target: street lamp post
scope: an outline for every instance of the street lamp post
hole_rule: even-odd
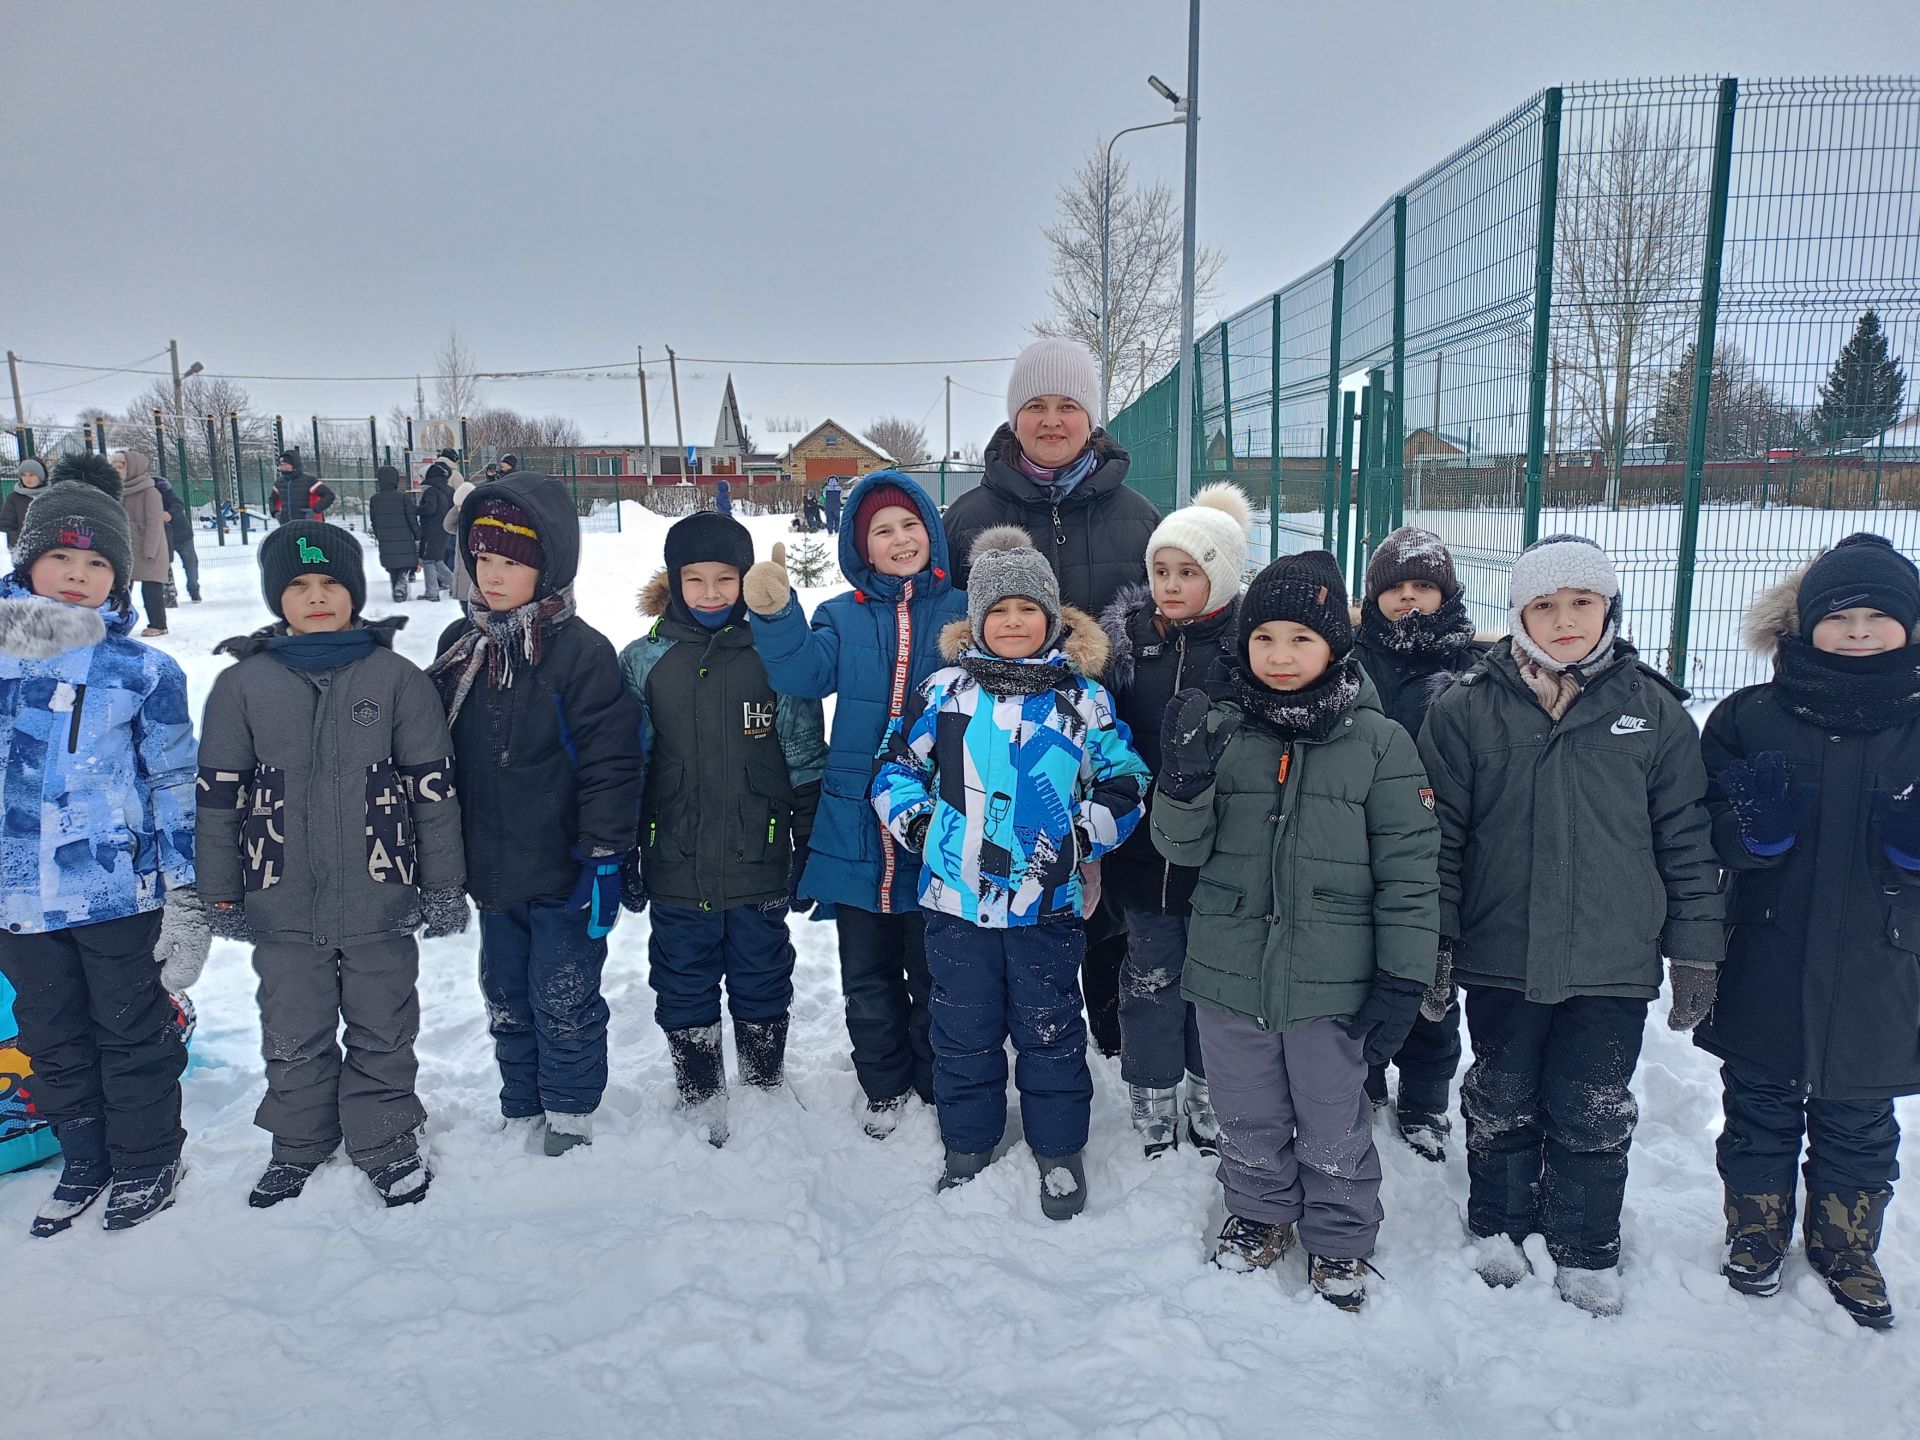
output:
[[[1176,119],[1129,127],[1118,131],[1106,142],[1103,153],[1103,175],[1101,221],[1100,330],[1101,391],[1100,424],[1104,427],[1109,420],[1112,361],[1110,270],[1111,155],[1114,143],[1125,134],[1186,123],[1183,111]],[[1174,100],[1177,109],[1180,103],[1156,79],[1150,77],[1149,83]]]
[[[1193,357],[1196,274],[1196,190],[1199,62],[1198,57],[1200,0],[1189,0],[1189,43],[1187,89],[1185,99],[1186,147],[1183,242],[1182,313],[1180,352],[1175,507],[1184,507],[1190,503],[1192,488],[1194,372]]]

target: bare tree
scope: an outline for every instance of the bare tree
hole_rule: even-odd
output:
[[[530,416],[505,408],[490,408],[468,416],[468,443],[470,447],[492,449],[496,452],[515,450],[565,449],[579,446],[582,442],[578,425],[570,419],[557,416]]]
[[[977,440],[967,440],[959,452],[957,458],[969,465],[981,464],[983,457],[982,447]]]
[[[1678,124],[1657,132],[1648,117],[1634,111],[1617,121],[1600,147],[1563,155],[1554,246],[1555,349],[1575,422],[1609,459],[1608,504],[1617,504],[1625,448],[1643,430],[1674,358],[1694,327],[1706,198],[1696,169],[1694,142]]]
[[[866,430],[866,438],[901,466],[919,464],[930,457],[924,427],[902,417],[889,415],[877,418]]]
[[[1181,306],[1182,215],[1170,186],[1134,187],[1124,162],[1113,162],[1109,211],[1110,369],[1109,411],[1118,411],[1173,366],[1178,357]],[[1060,219],[1044,231],[1052,256],[1051,314],[1033,327],[1035,333],[1077,339],[1098,357],[1101,338],[1101,240],[1103,195],[1106,185],[1101,152],[1095,151],[1059,191]],[[1196,254],[1196,312],[1212,303],[1223,256],[1203,246]]]
[[[477,375],[477,362],[455,328],[451,328],[435,359],[434,391],[438,417],[456,428],[461,416],[470,416],[481,408],[482,387]]]
[[[241,434],[243,488],[251,488],[259,476],[248,473],[249,455],[264,456],[272,447],[271,419],[256,412],[248,390],[237,382],[200,375],[183,381],[181,406],[176,407],[172,382],[157,378],[129,404],[118,424],[130,440],[149,451],[153,448],[152,411],[161,410],[166,428],[169,452],[163,462],[167,473],[177,479],[176,439],[185,443],[189,475],[197,491],[218,472],[224,486],[233,476],[228,415],[237,415]],[[206,416],[213,416],[214,441],[209,451]],[[298,431],[288,434],[288,444],[299,444]]]

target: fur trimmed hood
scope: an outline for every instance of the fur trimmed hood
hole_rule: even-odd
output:
[[[1760,591],[1749,605],[1742,620],[1741,631],[1742,640],[1749,650],[1777,662],[1780,657],[1780,643],[1783,638],[1800,636],[1799,597],[1803,582],[1814,564],[1835,547],[1824,547],[1773,584]],[[1910,643],[1920,644],[1920,626],[1916,626],[1910,637]]]
[[[101,612],[29,595],[0,598],[0,652],[24,660],[48,660],[67,652],[100,644],[107,636],[107,625]]]
[[[1100,680],[1105,671],[1111,655],[1111,645],[1107,635],[1091,614],[1067,604],[1061,611],[1062,635],[1052,648],[1063,655],[1069,669],[1085,679]],[[971,623],[963,618],[948,622],[940,632],[940,654],[950,663],[958,660],[972,645]]]
[[[643,584],[636,596],[636,609],[644,618],[655,619],[665,616],[671,597],[668,571],[663,567]]]

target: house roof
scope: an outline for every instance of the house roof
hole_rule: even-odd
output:
[[[827,430],[831,430],[847,438],[853,446],[863,450],[889,465],[895,463],[891,456],[847,426],[843,425],[829,417],[809,431],[793,440],[781,453],[782,459],[790,459],[793,449]]]

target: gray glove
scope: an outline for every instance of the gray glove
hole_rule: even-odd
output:
[[[184,992],[200,978],[209,954],[212,937],[207,912],[194,887],[186,886],[167,892],[155,954],[161,966],[160,981],[169,992]]]
[[[222,939],[244,944],[253,944],[255,939],[242,902],[236,902],[229,905],[212,904],[203,906],[212,934]]]
[[[1447,1010],[1452,1000],[1452,942],[1442,938],[1438,944],[1436,978],[1423,997],[1420,1009],[1421,1016],[1430,1022],[1439,1023],[1445,1019]]]
[[[1684,961],[1669,960],[1668,966],[1672,995],[1668,1024],[1669,1029],[1682,1032],[1693,1030],[1712,1009],[1717,995],[1718,966]]]
[[[427,939],[437,939],[465,932],[470,924],[470,908],[464,891],[456,886],[421,892],[420,905]]]

